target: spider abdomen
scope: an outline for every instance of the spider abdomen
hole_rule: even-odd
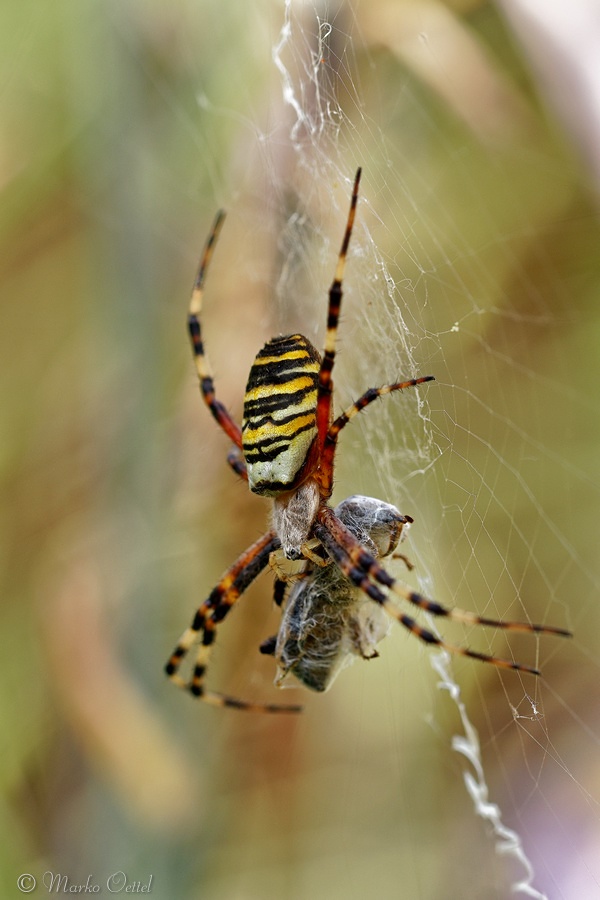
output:
[[[318,378],[321,359],[319,353],[307,339],[298,333],[269,340],[258,354],[251,368],[245,393],[242,429],[242,447],[246,464],[250,489],[257,494],[276,496],[294,488],[305,465],[317,433],[316,415]]]

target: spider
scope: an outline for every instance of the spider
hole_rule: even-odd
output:
[[[493,620],[460,609],[445,607],[402,584],[378,563],[371,544],[365,545],[328,503],[332,493],[335,454],[340,431],[360,412],[381,396],[434,380],[433,375],[399,381],[369,390],[334,419],[332,409],[332,374],[346,257],[355,219],[361,170],[357,169],[345,231],[329,296],[326,337],[323,357],[301,333],[271,338],[257,355],[248,376],[241,429],[216,396],[211,369],[204,350],[200,318],[206,275],[224,218],[222,210],[217,214],[200,262],[189,306],[188,326],[202,397],[219,426],[234,444],[226,459],[236,474],[247,482],[251,491],[273,499],[271,528],[237,558],[195,613],[192,622],[181,637],[165,667],[170,680],[212,706],[276,713],[301,711],[301,706],[250,702],[206,689],[205,676],[217,630],[241,595],[270,562],[277,569],[277,558],[306,561],[310,578],[315,566],[336,565],[346,579],[424,643],[498,666],[539,675],[538,669],[448,643],[400,609],[396,597],[433,615],[472,625],[484,625],[501,629],[569,636],[570,632],[549,626]],[[199,646],[189,680],[179,674],[182,662],[196,642]]]

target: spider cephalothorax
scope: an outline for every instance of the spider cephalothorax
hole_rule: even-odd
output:
[[[354,416],[380,396],[433,380],[433,376],[414,378],[370,389],[334,420],[332,415],[333,369],[345,263],[355,215],[361,171],[355,177],[347,224],[329,297],[327,328],[323,357],[300,333],[272,339],[261,349],[251,369],[245,394],[243,422],[241,429],[216,397],[211,371],[203,348],[200,317],[205,277],[223,220],[223,212],[218,213],[203,254],[191,298],[188,326],[203,398],[217,422],[235,445],[227,460],[237,475],[246,480],[253,492],[273,498],[272,528],[236,560],[199,608],[165,667],[171,680],[212,705],[271,712],[297,712],[299,705],[256,704],[206,690],[205,675],[217,627],[249,585],[278,553],[290,560],[305,560],[299,575],[307,579],[305,587],[292,588],[283,614],[279,647],[284,646],[289,629],[298,636],[298,618],[288,604],[292,601],[299,607],[309,599],[315,614],[314,600],[323,585],[329,585],[330,599],[352,596],[355,609],[359,609],[356,588],[377,611],[384,610],[424,642],[498,666],[540,674],[528,666],[449,644],[402,611],[398,598],[435,616],[504,629],[569,635],[566,630],[533,624],[497,621],[456,609],[448,609],[401,584],[377,562],[373,536],[348,524],[345,507],[334,512],[328,502],[332,492],[335,455],[339,433]],[[347,636],[355,630],[355,650],[366,643],[374,650],[373,640],[364,637],[379,615],[367,607],[358,617],[337,618],[338,633]],[[196,641],[200,643],[196,660],[188,681],[179,674],[182,661]],[[315,640],[339,644],[337,637],[322,629],[309,635],[313,654]],[[323,689],[324,679],[299,678],[312,689]],[[318,575],[316,567],[336,566],[335,577]],[[280,669],[289,665],[282,650],[278,658]],[[305,671],[297,660],[293,663],[297,674]]]

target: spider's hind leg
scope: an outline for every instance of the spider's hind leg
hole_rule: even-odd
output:
[[[440,638],[431,631],[422,627],[416,620],[400,611],[390,596],[382,591],[378,584],[386,587],[403,599],[432,614],[471,624],[486,625],[506,630],[524,631],[536,633],[545,633],[568,637],[570,632],[554,627],[515,622],[507,622],[480,617],[475,614],[456,609],[449,609],[401,585],[379,564],[375,558],[365,551],[361,544],[328,507],[324,506],[319,510],[319,520],[314,527],[314,532],[328,552],[349,579],[372,599],[381,605],[408,630],[426,643],[438,646],[452,653],[469,657],[501,667],[540,675],[539,671],[533,667],[450,644]]]
[[[299,712],[302,707],[295,705],[260,704],[205,690],[204,681],[218,625],[223,621],[235,603],[263,569],[267,566],[270,554],[277,548],[279,542],[274,532],[269,532],[242,554],[223,576],[218,584],[198,610],[190,626],[183,634],[165,667],[168,677],[179,686],[205,702],[215,706],[262,712]],[[179,673],[182,662],[199,638],[200,643],[190,679],[186,681]]]

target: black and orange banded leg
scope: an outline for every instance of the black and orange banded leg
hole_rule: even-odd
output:
[[[540,674],[538,670],[529,666],[449,644],[418,624],[415,620],[399,611],[389,595],[384,593],[375,582],[389,589],[402,598],[431,614],[474,625],[485,625],[501,629],[537,633],[544,633],[567,637],[571,636],[570,632],[554,627],[490,619],[457,609],[449,609],[401,585],[365,550],[360,543],[328,507],[322,507],[319,513],[319,520],[314,527],[314,534],[350,580],[370,597],[381,605],[406,628],[426,643],[437,645],[453,653],[477,659],[497,666],[526,672],[536,675]]]
[[[352,418],[377,399],[393,392],[435,380],[435,377],[430,375],[369,389],[357,400],[334,420],[328,429],[321,458],[321,468],[328,475],[329,483],[326,488],[331,491],[333,479],[333,463],[339,434]]]
[[[247,482],[248,480],[247,468],[243,457],[237,448],[230,450],[227,456],[227,463],[238,476]]]
[[[322,450],[330,423],[332,394],[333,390],[332,374],[335,358],[335,345],[342,298],[342,286],[347,252],[352,232],[355,216],[361,172],[359,167],[355,177],[349,213],[345,232],[337,264],[335,275],[329,293],[329,302],[327,328],[324,352],[320,368],[318,380],[317,421],[318,439]]]
[[[190,626],[183,634],[165,667],[166,674],[174,683],[205,702],[218,707],[227,707],[260,712],[300,712],[302,707],[295,705],[261,704],[242,700],[226,695],[205,690],[204,681],[218,626],[225,618],[233,606],[268,563],[270,554],[279,548],[279,540],[273,532],[268,532],[242,554],[223,576],[204,603],[198,609]],[[186,681],[179,673],[180,666],[192,647],[200,639],[200,644],[190,680]]]
[[[266,565],[270,554],[278,545],[278,540],[273,532],[267,532],[256,542],[244,551],[225,573],[206,599],[198,609],[190,626],[181,637],[165,668],[168,676],[182,686],[187,686],[187,682],[183,681],[178,674],[181,663],[203,630],[206,622],[241,576],[250,574],[248,567],[254,563],[253,577],[246,584],[246,588]]]
[[[202,302],[206,275],[225,215],[224,211],[220,210],[217,214],[203,252],[191,295],[188,318],[188,328],[202,396],[206,404],[217,422],[235,444],[242,448],[241,429],[231,417],[224,405],[216,399],[213,376],[208,359],[205,354],[202,336],[201,319]]]
[[[280,578],[276,578],[274,584],[273,599],[275,604],[281,608],[284,603],[288,589],[289,582]],[[262,641],[258,648],[261,654],[274,656],[277,643],[277,635],[275,634]]]

